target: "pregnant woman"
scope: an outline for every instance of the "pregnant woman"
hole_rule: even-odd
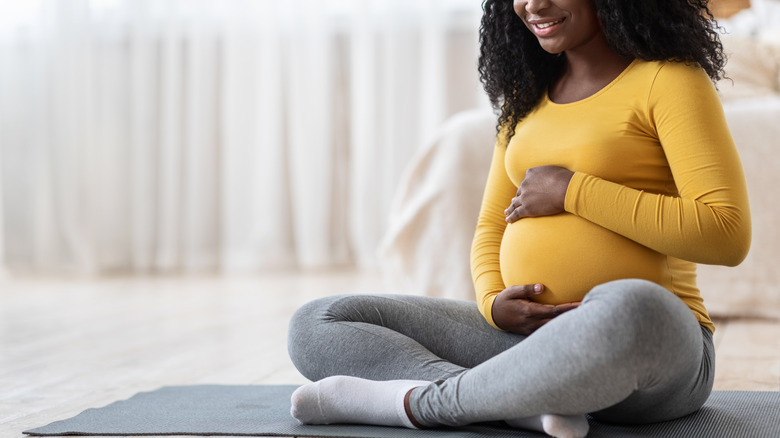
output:
[[[641,1],[605,0],[487,0],[484,4],[479,71],[487,93],[500,112],[498,136],[470,256],[477,303],[416,296],[336,296],[317,300],[301,308],[290,323],[289,352],[300,373],[316,382],[302,386],[292,396],[292,415],[305,424],[358,423],[421,428],[502,420],[515,427],[538,430],[559,437],[582,437],[588,433],[587,413],[601,421],[633,424],[670,420],[697,411],[710,395],[714,371],[713,326],[696,285],[696,263],[735,265],[744,260],[750,245],[750,217],[743,172],[713,81],[720,78],[725,60],[706,0]]]

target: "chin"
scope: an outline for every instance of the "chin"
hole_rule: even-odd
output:
[[[542,49],[551,54],[555,55],[560,54],[564,52],[564,49],[563,49],[559,47],[552,47],[548,45],[541,43],[540,42],[540,47],[541,45]]]

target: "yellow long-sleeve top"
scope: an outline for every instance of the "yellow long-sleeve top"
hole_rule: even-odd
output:
[[[634,61],[606,87],[582,101],[558,105],[545,96],[531,113],[518,124],[508,144],[498,136],[472,247],[471,264],[479,309],[488,322],[496,328],[491,311],[496,295],[508,286],[543,283],[546,291],[533,299],[538,302],[556,304],[580,301],[592,287],[615,279],[640,278],[658,283],[682,298],[702,325],[714,330],[696,283],[696,263],[736,266],[745,258],[751,242],[751,227],[746,187],[742,167],[714,85],[702,69],[681,63]],[[504,214],[528,168],[553,164],[574,171],[565,197],[565,212],[557,215],[522,219],[507,226]]]

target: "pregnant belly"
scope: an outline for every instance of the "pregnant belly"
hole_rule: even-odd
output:
[[[526,218],[508,225],[502,240],[500,259],[502,276],[506,286],[539,283],[545,284],[545,292],[535,297],[535,301],[548,304],[557,304],[580,301],[589,290],[598,285],[613,280],[631,278],[641,278],[661,284],[666,273],[666,256],[658,253],[579,217],[567,213],[558,215],[536,218]]]

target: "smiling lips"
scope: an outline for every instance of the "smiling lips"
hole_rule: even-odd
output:
[[[563,19],[558,20],[553,22],[543,23],[536,24],[535,26],[541,29],[544,29],[556,24],[557,24],[563,21]]]
[[[548,35],[554,31],[566,18],[562,18],[554,21],[536,22],[530,23],[538,36],[544,36]]]

